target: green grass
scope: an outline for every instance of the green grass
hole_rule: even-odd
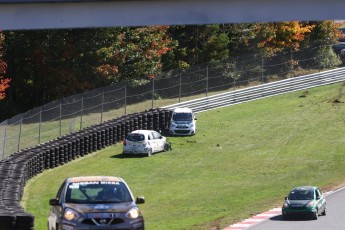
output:
[[[35,230],[45,230],[49,211],[48,200],[54,197],[60,185],[66,177],[82,175],[115,175],[124,178],[132,189],[135,196],[145,195],[146,203],[140,206],[144,215],[147,230],[202,229],[222,229],[230,224],[258,213],[281,205],[289,190],[295,186],[304,185],[317,185],[324,191],[341,184],[345,181],[345,128],[345,103],[335,103],[336,98],[341,102],[345,100],[341,90],[344,86],[340,84],[326,86],[259,100],[197,114],[197,135],[189,137],[168,137],[173,147],[172,151],[156,154],[148,158],[121,158],[122,144],[120,143],[69,163],[56,169],[48,170],[32,179],[27,183],[22,203],[26,211],[35,214]]]
[[[206,97],[206,89],[199,91],[199,93],[187,96],[183,95],[180,99],[177,94],[171,98],[156,98],[153,100],[146,100],[133,104],[129,104],[125,107],[117,109],[112,109],[101,113],[101,111],[84,114],[80,116],[79,112],[74,114],[74,118],[59,119],[59,115],[56,114],[55,120],[52,120],[40,123],[40,118],[39,113],[22,123],[19,119],[16,124],[6,126],[6,139],[3,159],[22,149],[29,148],[64,135],[66,135],[87,127],[98,124],[102,121],[105,121],[128,114],[140,112],[152,108],[162,107],[199,98]],[[217,88],[209,89],[207,95],[209,96],[256,85],[260,85],[262,82],[252,79],[247,82],[238,82],[235,86],[231,84],[227,89],[221,89]],[[319,69],[299,69],[293,73],[289,73],[282,78],[289,78],[295,76],[299,76],[319,72]],[[281,80],[282,76],[272,75],[267,77],[267,82],[271,82]]]

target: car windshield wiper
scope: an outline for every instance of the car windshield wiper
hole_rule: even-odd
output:
[[[70,200],[71,201],[66,201],[66,203],[80,204],[86,204],[91,202],[87,201],[84,201]]]

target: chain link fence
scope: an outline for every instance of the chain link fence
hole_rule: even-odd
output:
[[[0,160],[4,159],[14,153],[80,130],[87,127],[118,117],[129,114],[143,111],[147,109],[163,107],[168,105],[216,94],[245,87],[316,72],[331,67],[326,65],[323,56],[324,50],[332,50],[331,45],[323,46],[318,46],[298,51],[285,52],[269,58],[258,56],[246,55],[223,62],[218,62],[201,65],[182,70],[178,69],[166,72],[153,80],[148,80],[139,86],[131,86],[130,84],[120,83],[96,89],[80,94],[54,101],[3,121],[0,125]]]

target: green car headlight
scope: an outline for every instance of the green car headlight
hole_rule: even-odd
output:
[[[289,206],[290,205],[286,202],[284,202],[283,207],[284,208],[288,208]]]
[[[306,206],[306,207],[310,208],[314,206],[315,205],[315,201],[313,201],[309,202]]]

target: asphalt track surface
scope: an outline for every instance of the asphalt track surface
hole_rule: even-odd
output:
[[[312,220],[305,218],[291,219],[287,220],[283,220],[281,213],[281,208],[279,207],[273,209],[238,223],[232,225],[224,229],[229,230],[241,230],[245,229],[252,230],[345,230],[345,187],[331,192],[325,193],[327,205],[327,216],[319,216],[318,220]],[[282,199],[282,204],[284,202]]]

